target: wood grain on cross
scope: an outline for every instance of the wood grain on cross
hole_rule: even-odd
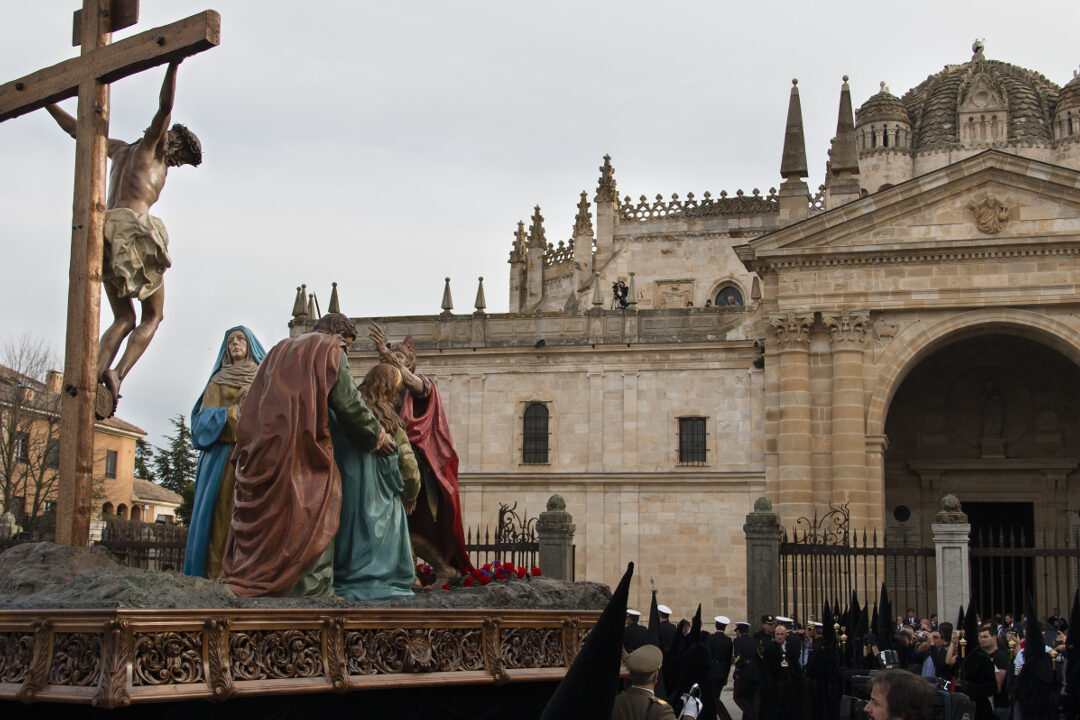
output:
[[[103,222],[106,202],[107,145],[109,120],[109,83],[135,73],[209,49],[219,44],[220,16],[212,10],[111,44],[111,30],[118,29],[112,15],[113,6],[125,5],[130,16],[131,0],[84,0],[80,19],[81,55],[0,86],[0,122],[78,95],[76,154],[63,396],[61,410],[59,484],[57,503],[56,542],[86,546],[89,538],[93,468],[94,399],[96,394]]]

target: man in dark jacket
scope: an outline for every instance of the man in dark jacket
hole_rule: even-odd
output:
[[[733,660],[734,644],[732,639],[726,635],[725,631],[730,619],[725,616],[716,616],[714,619],[716,631],[706,639],[705,645],[710,657],[710,665],[709,678],[711,691],[715,701],[718,714],[722,720],[727,720],[731,717],[720,699],[721,693],[727,682]]]

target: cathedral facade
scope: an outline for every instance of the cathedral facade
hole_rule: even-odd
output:
[[[1078,536],[1080,511],[1080,78],[1059,86],[1038,73],[984,57],[978,43],[969,62],[948,66],[899,98],[883,87],[855,112],[845,78],[824,186],[809,191],[798,87],[792,86],[778,190],[681,197],[619,197],[612,160],[605,157],[594,194],[582,193],[571,239],[550,244],[539,207],[514,235],[509,261],[510,313],[487,314],[481,285],[472,314],[454,313],[445,301],[443,315],[377,318],[393,341],[413,335],[420,370],[439,384],[461,462],[461,497],[465,525],[491,524],[501,502],[537,515],[553,492],[562,495],[576,525],[575,578],[615,583],[629,560],[638,563],[630,604],[647,611],[650,579],[675,614],[688,616],[701,601],[704,614],[744,615],[748,568],[742,524],[759,496],[769,497],[784,526],[846,504],[854,528],[877,531],[889,542],[928,544],[933,515],[946,492],[960,497],[976,531],[1011,521],[1031,533]],[[376,360],[367,341],[358,341],[349,354],[358,377]],[[295,335],[313,323],[301,300],[290,325]]]

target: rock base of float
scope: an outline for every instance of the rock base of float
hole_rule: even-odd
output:
[[[255,609],[352,608],[521,609],[530,610],[602,610],[610,597],[610,590],[606,585],[588,582],[565,582],[538,577],[519,580],[493,582],[486,586],[450,590],[418,589],[414,598],[379,602],[353,602],[335,598],[246,598],[238,596],[220,582],[190,577],[174,571],[143,570],[120,565],[102,548],[80,548],[43,542],[15,545],[0,555],[0,610],[58,609],[122,609],[247,608]]]

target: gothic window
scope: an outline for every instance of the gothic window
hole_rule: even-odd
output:
[[[105,460],[105,478],[117,478],[117,451],[111,450],[107,450]]]
[[[706,426],[706,417],[684,417],[678,419],[679,425],[678,441],[679,459],[679,464],[686,465],[705,465],[707,461]]]
[[[549,434],[548,430],[549,414],[545,404],[538,402],[528,404],[523,415],[523,439],[522,462],[532,464],[544,464],[548,462],[549,448]]]
[[[732,285],[727,285],[719,290],[716,295],[714,302],[715,306],[719,307],[742,306],[744,305],[743,297],[741,291],[736,287]]]

